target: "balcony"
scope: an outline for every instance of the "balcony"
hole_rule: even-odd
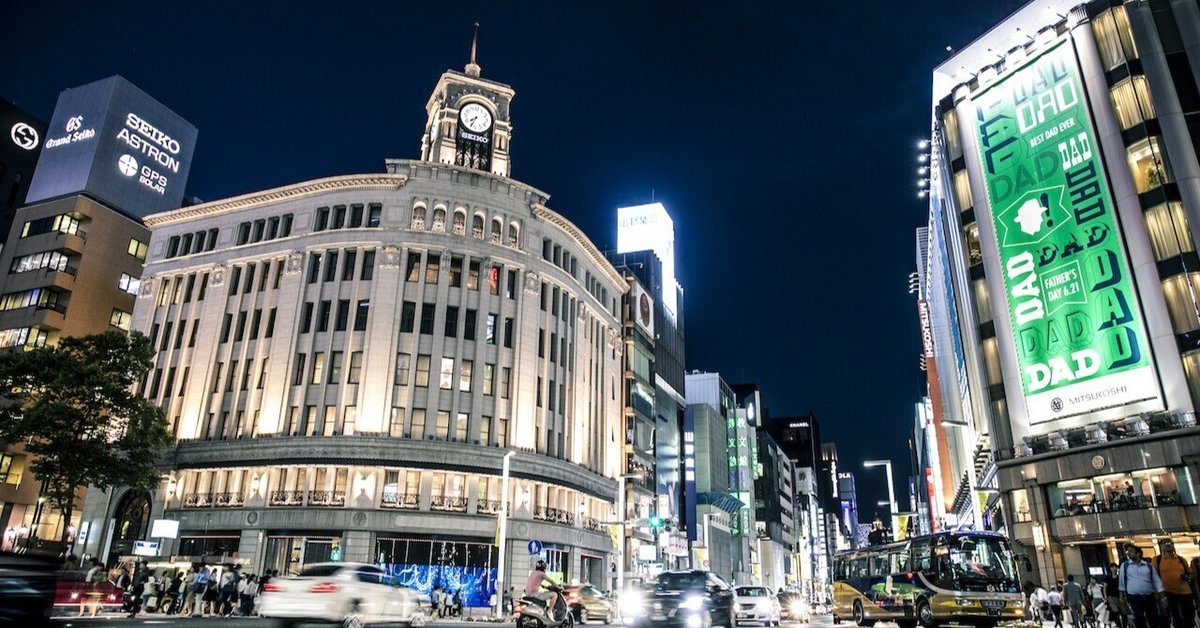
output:
[[[381,501],[381,507],[386,508],[391,508],[415,510],[418,509],[419,501],[419,496],[415,494],[400,493],[388,491],[383,493]]]
[[[282,490],[269,492],[269,504],[272,506],[300,506],[304,505],[305,491],[297,491]]]
[[[453,512],[461,512],[465,513],[467,509],[467,499],[462,497],[434,496],[431,501],[431,510]]]
[[[593,517],[584,514],[581,518],[581,525],[583,529],[595,532],[602,533],[606,532],[607,526],[599,520]]]
[[[1160,534],[1187,531],[1189,518],[1185,512],[1185,507],[1173,505],[1114,511],[1107,511],[1063,516],[1059,516],[1051,520],[1051,526],[1054,537],[1062,542],[1082,541],[1108,537],[1126,538],[1138,534]]]
[[[542,507],[540,506],[533,509],[533,518],[537,520],[574,526],[575,522],[575,517],[574,513],[561,509],[549,507]]]
[[[308,506],[325,507],[341,507],[345,506],[345,491],[335,491],[315,490],[308,493]]]
[[[204,508],[211,507],[213,503],[212,493],[191,493],[185,495],[183,499],[183,508]]]
[[[478,500],[476,508],[476,513],[479,514],[492,515],[497,514],[501,511],[502,503],[500,500]]]

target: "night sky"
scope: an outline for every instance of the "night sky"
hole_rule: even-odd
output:
[[[932,68],[948,56],[947,46],[961,47],[1025,3],[1017,0],[930,0],[902,2],[457,2],[449,3],[49,2],[0,2],[0,95],[48,122],[59,91],[119,73],[199,128],[188,193],[211,200],[325,176],[383,171],[384,158],[418,158],[428,96],[442,71],[467,63],[473,22],[480,22],[478,62],[483,76],[514,87],[513,177],[551,194],[550,206],[580,226],[602,250],[615,248],[616,207],[659,200],[674,217],[686,321],[688,369],[719,371],[728,383],[758,383],[773,416],[816,412],[826,440],[837,442],[842,468],[857,471],[864,520],[887,494],[882,470],[862,471],[863,458],[892,458],[901,508],[913,406],[924,392],[915,301],[907,292],[907,275],[915,269],[914,230],[925,222],[927,209],[916,196],[917,141],[929,131]]]

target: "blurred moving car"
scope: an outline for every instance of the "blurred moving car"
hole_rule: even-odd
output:
[[[616,604],[601,591],[590,584],[576,584],[563,586],[567,596],[567,601],[578,623],[585,623],[589,621],[596,620],[606,624],[613,624],[617,618]]]
[[[780,604],[773,593],[768,588],[759,586],[739,586],[735,588],[736,602],[734,607],[735,615],[735,621],[738,626],[749,625],[778,626],[780,622]]]
[[[679,626],[685,628],[710,628],[714,626],[733,627],[735,598],[733,587],[716,574],[706,571],[697,570],[666,572],[659,574],[655,580],[642,589],[632,589],[623,594],[619,606],[619,611],[623,625],[632,627],[661,626]]]
[[[26,555],[3,552],[0,556],[0,627],[34,627],[49,626],[56,584],[56,562]]]
[[[786,592],[786,591],[777,595],[777,601],[779,602],[781,614],[781,619],[806,623],[810,621],[812,615],[815,611],[802,594],[794,592]]]
[[[258,614],[263,617],[276,619],[279,626],[288,627],[310,622],[336,622],[347,627],[378,623],[399,624],[413,624],[416,615],[422,617],[415,592],[405,587],[392,585],[386,572],[372,565],[352,563],[325,563],[309,566],[295,576],[273,578],[262,589],[258,606]]]
[[[86,582],[86,571],[58,572],[54,596],[54,610],[56,615],[76,615],[81,612],[85,615],[91,615],[93,605],[98,613],[120,611],[123,604],[124,590],[107,581],[96,583]]]

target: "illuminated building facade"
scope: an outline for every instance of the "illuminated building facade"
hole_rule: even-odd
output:
[[[307,563],[339,559],[381,564],[408,585],[427,591],[437,584],[464,591],[468,605],[484,606],[502,566],[505,586],[519,586],[531,566],[527,543],[540,540],[550,571],[565,579],[607,583],[614,558],[609,529],[623,457],[622,399],[623,355],[621,303],[629,284],[574,225],[548,207],[546,194],[508,177],[511,88],[482,77],[474,62],[464,72],[446,71],[431,97],[421,160],[388,160],[385,173],[329,177],[149,216],[150,254],[131,328],[149,336],[160,352],[141,392],[162,406],[178,442],[165,459],[167,479],[153,494],[117,493],[110,505],[91,501],[84,518],[100,521],[127,501],[148,500],[153,517],[179,520],[179,538],[162,540],[161,556],[237,560],[256,573],[270,568],[290,573]],[[510,504],[504,566],[497,551],[498,515],[505,500]],[[109,554],[110,538],[89,538],[89,552]],[[505,454],[512,451],[510,479],[503,479]]]
[[[1157,537],[1176,536],[1181,555],[1194,556],[1199,508],[1195,497],[1200,435],[1194,416],[1200,397],[1200,313],[1195,296],[1200,280],[1196,244],[1200,239],[1200,88],[1200,7],[1188,2],[1057,1],[1027,5],[934,69],[933,132],[928,164],[930,215],[922,293],[929,306],[941,404],[926,404],[932,423],[955,424],[988,437],[990,447],[982,456],[974,439],[963,439],[962,473],[985,489],[993,481],[999,492],[985,504],[977,522],[1004,529],[1033,561],[1034,573],[1021,576],[1047,583],[1092,573],[1117,559],[1117,542],[1132,541],[1149,551]],[[942,478],[944,512],[955,513],[963,493],[958,477]]]

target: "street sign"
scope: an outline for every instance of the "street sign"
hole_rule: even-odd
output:
[[[528,544],[528,550],[530,555],[537,555],[541,553],[543,548],[543,544],[537,540],[531,540]]]

